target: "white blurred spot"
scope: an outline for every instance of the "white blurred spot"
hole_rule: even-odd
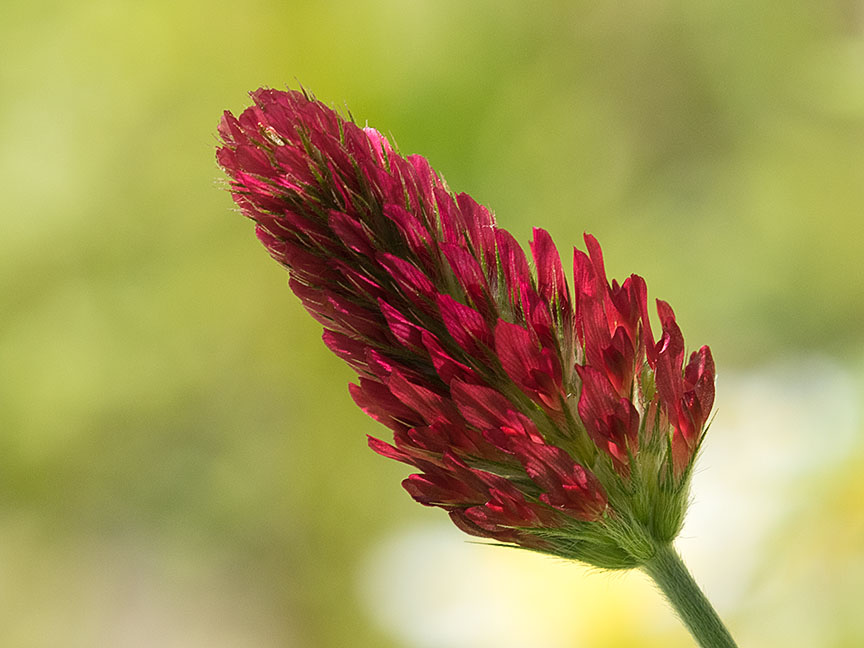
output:
[[[752,571],[765,556],[761,546],[768,532],[798,505],[800,496],[806,493],[807,483],[833,463],[841,461],[854,445],[862,421],[856,383],[851,373],[829,359],[812,356],[747,372],[722,372],[718,380],[715,420],[710,429],[694,474],[691,507],[676,546],[717,607],[733,610],[749,582]]]
[[[517,550],[473,544],[469,538],[443,521],[433,525],[399,530],[376,547],[367,560],[361,575],[361,596],[377,623],[410,648],[566,648],[596,637],[596,626],[605,619],[613,619],[623,600],[628,599],[628,616],[643,628],[650,626],[649,616],[664,605],[656,596],[647,606],[637,605],[651,588],[639,574],[595,574],[576,564]]]

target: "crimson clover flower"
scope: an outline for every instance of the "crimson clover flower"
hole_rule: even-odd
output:
[[[402,485],[420,503],[445,509],[459,528],[472,535],[609,568],[652,567],[681,529],[691,473],[714,400],[714,363],[707,345],[686,357],[684,341],[670,305],[658,300],[659,338],[652,336],[645,281],[635,274],[620,283],[607,280],[600,244],[586,233],[586,252],[575,249],[570,281],[549,233],[534,228],[529,258],[511,234],[498,226],[491,212],[464,193],[454,193],[421,155],[401,156],[377,130],[360,127],[303,92],[260,89],[251,94],[254,104],[237,117],[226,111],[219,126],[218,162],[229,176],[231,193],[242,213],[256,222],[256,234],[274,259],[289,271],[289,286],[324,329],[323,342],[359,374],[350,395],[367,414],[392,430],[392,442],[370,437],[371,449],[417,469]]]

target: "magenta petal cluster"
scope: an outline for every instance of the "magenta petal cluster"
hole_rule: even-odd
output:
[[[453,193],[422,156],[401,156],[377,130],[361,128],[303,92],[262,89],[252,93],[254,104],[237,117],[226,111],[218,130],[223,141],[216,158],[230,178],[230,190],[241,211],[255,222],[258,238],[290,275],[290,287],[324,329],[324,343],[359,374],[350,394],[367,414],[393,430],[392,442],[370,438],[371,449],[417,469],[402,485],[417,502],[445,509],[458,527],[471,534],[610,567],[638,565],[641,538],[666,542],[680,529],[689,473],[714,402],[714,366],[708,346],[693,353],[685,365],[684,341],[669,305],[656,302],[662,331],[657,341],[651,334],[645,280],[633,274],[621,284],[608,281],[599,243],[585,234],[586,252],[574,250],[571,288],[557,248],[546,231],[534,229],[529,258],[511,234],[497,225],[491,212],[464,193]]]

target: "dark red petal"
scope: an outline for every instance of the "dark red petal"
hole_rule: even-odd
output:
[[[496,390],[483,386],[467,383],[457,379],[452,382],[450,386],[452,396],[463,417],[471,424],[481,429],[494,428],[511,425],[519,418],[518,409],[509,400]]]
[[[541,349],[525,328],[499,319],[495,329],[495,349],[503,368],[510,378],[521,388],[529,392],[542,393],[549,396],[560,391],[562,383],[561,367],[556,355],[548,349]]]
[[[239,169],[230,172],[232,176],[231,187],[232,196],[244,215],[254,219],[259,212],[277,213],[286,204],[282,197],[274,190],[273,182],[263,179]],[[236,153],[232,152],[232,156],[236,157]]]
[[[269,176],[273,174],[274,170],[265,152],[253,145],[240,145],[235,150],[235,159],[236,169],[263,176]]]
[[[498,320],[494,331],[495,341],[495,350],[503,368],[510,378],[519,386],[532,389],[537,387],[533,384],[532,375],[533,371],[539,369],[538,358],[540,351],[539,345],[535,343],[530,334],[524,327],[501,320]]]
[[[361,378],[358,384],[349,384],[349,391],[356,404],[369,416],[394,430],[403,430],[422,423],[415,411],[407,407],[394,397],[388,388],[375,380]]]
[[[379,455],[405,463],[413,465],[414,459],[411,455],[392,445],[376,438],[367,435],[368,446]]]
[[[437,293],[433,284],[423,272],[410,262],[387,252],[379,252],[376,256],[377,262],[389,273],[399,290],[414,303],[420,306],[426,306],[425,300],[433,302]]]
[[[579,341],[585,344],[585,337],[586,319],[596,319],[594,303],[598,295],[598,290],[596,278],[593,266],[589,257],[582,251],[574,248],[573,264],[574,286],[574,313],[575,325]],[[590,325],[595,326],[593,320]]]
[[[663,332],[654,349],[655,361],[655,381],[659,395],[668,412],[674,412],[677,404],[683,395],[683,383],[682,368],[684,352],[684,343],[682,334],[675,320],[674,313],[667,303],[661,300],[657,300],[657,308],[663,328]]]
[[[417,426],[404,433],[403,442],[425,451],[442,455],[449,452],[455,452],[460,455],[468,455],[478,458],[483,458],[504,463],[507,459],[478,432],[466,426],[464,422],[454,423],[437,421],[427,426]]]
[[[387,383],[390,392],[402,403],[416,412],[421,418],[423,423],[431,424],[436,422],[447,423],[462,423],[461,417],[452,401],[424,386],[411,382],[399,370],[394,368]]]
[[[529,267],[524,252],[519,244],[510,233],[502,229],[496,229],[495,233],[498,255],[508,289],[511,300],[515,300],[519,298],[523,284],[531,285],[531,279]]]
[[[436,186],[434,191],[435,205],[443,236],[443,243],[465,248],[466,244],[466,224],[456,202],[451,193],[441,186]]]
[[[533,338],[540,346],[549,349],[557,349],[559,344],[548,305],[533,289],[529,284],[523,284],[521,291],[521,302],[524,319]]]
[[[620,397],[625,397],[629,398],[632,392],[632,385],[635,368],[635,351],[633,343],[623,326],[619,326],[606,347],[602,349],[600,358],[599,367],[605,372],[606,376]]]
[[[478,261],[465,249],[453,244],[445,243],[439,246],[448,262],[459,285],[477,309],[488,317],[492,315],[491,297],[489,295],[489,290],[485,276]]]
[[[533,239],[531,243],[531,250],[537,272],[539,294],[550,304],[557,303],[557,308],[562,312],[569,314],[569,291],[558,251],[549,233],[542,229],[536,227],[533,231]]]
[[[489,501],[483,506],[471,507],[465,511],[466,516],[480,527],[489,531],[497,531],[504,527],[522,527],[553,526],[554,513],[543,507],[529,504],[524,495],[515,489],[504,490],[490,487],[489,494]]]
[[[410,155],[405,158],[405,164],[403,174],[410,203],[412,209],[425,215],[433,214],[434,210],[434,188],[439,184],[439,179],[426,158],[419,155]],[[433,223],[429,220],[425,223],[431,231]]]
[[[348,294],[353,294],[364,301],[368,301],[370,305],[390,296],[390,292],[368,276],[363,268],[358,269],[342,259],[332,259],[329,266],[338,276],[337,283],[339,289]]]
[[[424,349],[422,336],[423,330],[409,320],[397,310],[380,298],[378,302],[382,313],[386,321],[390,331],[399,342],[399,343],[408,348],[414,350],[420,350]]]
[[[629,399],[620,397],[603,372],[588,366],[577,366],[576,368],[582,381],[582,387],[578,407],[579,414],[589,434],[597,446],[610,454],[619,464],[619,468],[625,468],[629,463],[627,450],[634,454],[638,449],[638,435],[640,420],[638,413]]]
[[[246,143],[247,139],[237,119],[228,111],[224,111],[218,127],[218,131],[220,136],[227,145],[235,145]]]
[[[610,345],[612,336],[604,304],[605,300],[603,295],[583,296],[580,313],[581,317],[581,325],[586,355],[588,362],[596,367],[603,367],[603,351]]]
[[[432,475],[424,474],[412,474],[401,483],[410,496],[416,501],[427,506],[437,506],[446,507],[471,505],[476,503],[476,499],[471,497],[473,492],[464,488],[463,484],[457,480],[441,474]]]
[[[378,381],[385,384],[398,364],[380,352],[373,348],[367,346],[366,361],[367,365],[374,376],[378,378]]]
[[[322,338],[326,346],[336,355],[348,363],[352,368],[361,373],[367,372],[366,355],[369,346],[358,340],[337,332],[331,330],[325,329],[322,335]]]
[[[255,228],[257,236],[273,258],[290,269],[293,276],[304,281],[303,283],[323,285],[334,278],[335,274],[329,266],[326,260],[305,250],[297,245],[288,241],[277,238],[259,226]]]
[[[441,318],[449,334],[467,353],[479,359],[483,359],[493,347],[494,343],[492,334],[485,320],[478,311],[457,301],[447,294],[439,295],[437,301]]]
[[[607,285],[608,281],[606,275],[602,250],[596,238],[592,234],[585,233],[583,236],[594,271],[595,276],[602,285]]]
[[[703,346],[697,351],[692,353],[685,371],[685,379],[690,387],[688,392],[695,403],[691,408],[691,414],[696,428],[695,432],[698,433],[705,422],[713,406],[715,394],[714,380],[715,376],[714,362],[710,350],[707,346]]]
[[[456,360],[446,352],[438,339],[432,334],[424,330],[422,334],[423,343],[437,372],[440,377],[446,384],[450,384],[454,378],[469,382],[478,382],[478,377],[468,366]]]
[[[488,276],[493,277],[497,274],[496,263],[496,254],[495,221],[488,209],[480,205],[464,192],[456,195],[457,202],[467,229],[475,257],[482,261]]]
[[[335,210],[330,210],[328,223],[330,228],[347,248],[362,255],[370,257],[374,256],[375,250],[374,246],[371,240],[371,233],[363,227],[359,221],[345,213]]]
[[[544,491],[539,498],[544,502],[579,519],[588,520],[597,520],[606,508],[607,500],[602,488],[595,476],[577,463],[561,448],[543,443],[530,442],[516,437],[503,435],[498,433],[495,443],[518,458],[533,481]]]
[[[451,453],[446,453],[439,465],[421,462],[424,472],[420,475],[410,475],[403,483],[403,487],[419,502],[430,506],[453,507],[466,507],[485,503],[488,499],[489,483],[496,484],[507,480],[469,467]]]
[[[340,295],[332,294],[327,299],[332,309],[332,316],[335,323],[345,330],[350,331],[371,341],[386,343],[388,338],[386,324],[381,314],[359,305]]]
[[[451,520],[456,527],[463,532],[472,536],[487,538],[493,538],[503,542],[516,542],[516,533],[510,532],[506,535],[501,537],[485,528],[481,527],[467,516],[467,511],[473,510],[470,508],[462,508],[449,511],[449,515]]]
[[[396,226],[408,248],[418,258],[428,257],[428,246],[432,244],[429,232],[415,216],[398,204],[390,203],[384,205],[383,212]]]

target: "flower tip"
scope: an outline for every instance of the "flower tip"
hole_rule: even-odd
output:
[[[583,232],[583,237],[588,253],[591,258],[593,263],[603,266],[603,260],[602,249],[597,238],[593,235],[587,232]]]
[[[386,136],[385,136],[376,129],[371,127],[363,127],[363,131],[369,139],[375,149],[379,154],[384,153],[388,154],[393,152],[392,146]]]

